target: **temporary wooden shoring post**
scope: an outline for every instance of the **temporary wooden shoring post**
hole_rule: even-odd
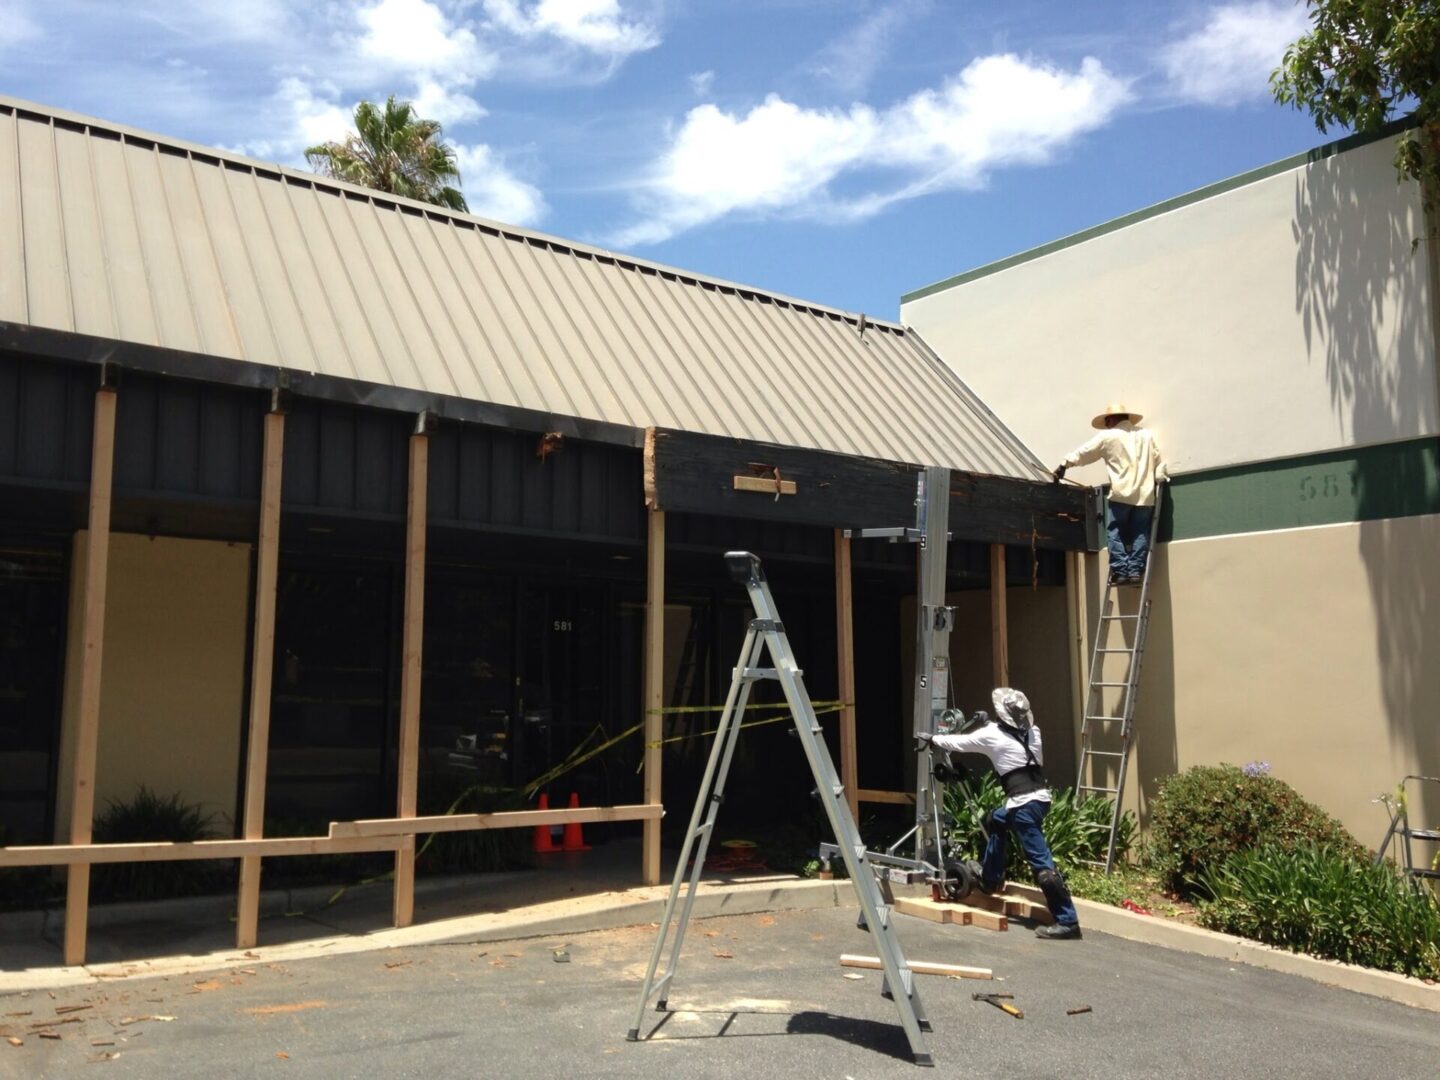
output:
[[[263,459],[256,566],[253,632],[242,838],[248,841],[263,838],[274,649],[274,635],[283,460],[284,413],[274,406],[264,419]],[[257,943],[261,868],[260,855],[241,858],[237,904],[236,948],[249,949]],[[271,406],[279,405],[278,394]]]
[[[859,797],[855,700],[853,592],[851,540],[841,528],[834,532],[835,556],[838,695],[842,705],[840,713],[840,772],[852,818],[859,821]]]
[[[1077,740],[1076,748],[1077,756],[1079,752],[1078,738],[1083,724],[1083,712],[1086,694],[1085,689],[1086,672],[1084,580],[1085,553],[1066,551],[1068,654],[1072,711],[1072,728]]]
[[[397,818],[411,818],[416,815],[417,799],[423,639],[428,465],[428,440],[425,417],[422,413],[416,433],[410,438],[401,684],[397,802]],[[415,852],[415,835],[407,834],[395,856],[393,922],[398,928],[410,925],[413,919]]]
[[[665,511],[650,509],[648,515],[647,570],[647,591],[644,642],[644,774],[643,791],[645,804],[658,805],[662,802],[662,758],[663,718],[660,711],[663,705],[665,588]],[[645,885],[659,884],[661,878],[661,832],[659,818],[644,821],[642,875]]]
[[[1001,544],[991,544],[991,614],[993,671],[994,685],[998,687],[1009,686],[1007,601],[1006,603],[1006,573],[1005,546]]]
[[[117,395],[113,387],[102,387],[95,397],[83,612],[81,672],[70,806],[69,843],[88,844],[92,836],[108,562]],[[68,870],[63,960],[69,967],[85,963],[90,866],[80,862]]]

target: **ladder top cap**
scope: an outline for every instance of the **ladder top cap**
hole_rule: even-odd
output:
[[[732,551],[725,553],[724,560],[733,579],[738,583],[747,587],[765,582],[765,576],[759,557],[747,551]]]

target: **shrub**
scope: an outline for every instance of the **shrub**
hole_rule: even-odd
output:
[[[1209,928],[1246,937],[1291,950],[1424,978],[1440,979],[1440,904],[1432,892],[1407,879],[1388,864],[1355,860],[1353,851],[1307,842],[1285,847],[1272,841],[1200,870],[1197,879],[1210,900],[1201,903],[1199,921]]]
[[[1158,792],[1151,820],[1150,861],[1164,886],[1180,895],[1209,895],[1200,880],[1205,867],[1220,866],[1233,856],[1267,843],[1289,848],[1310,841],[1326,846],[1338,857],[1359,863],[1369,858],[1366,850],[1334,819],[1286,784],[1256,768],[1247,772],[1230,764],[1198,766],[1168,778]]]
[[[196,806],[183,802],[178,792],[163,798],[142,785],[128,801],[110,800],[107,809],[95,819],[93,831],[94,843],[121,843],[150,841],[191,842],[210,838],[212,817]],[[92,874],[92,889],[97,899],[124,900],[145,900],[194,895],[219,888],[234,871],[226,862],[188,860],[184,861],[95,864]]]
[[[1103,861],[1105,857],[1113,802],[1095,796],[1077,804],[1073,790],[1061,788],[1053,791],[1053,799],[1042,828],[1058,867],[1066,871],[1087,861]],[[1005,804],[1006,796],[994,773],[986,772],[946,788],[945,811],[957,823],[953,835],[961,841],[959,847],[963,858],[978,859],[983,855],[984,840],[981,825],[990,812]],[[1117,860],[1123,858],[1132,845],[1136,829],[1135,814],[1126,810],[1117,827],[1116,848]],[[1017,880],[1027,879],[1031,874],[1019,846],[1012,838],[1008,853],[1007,876]]]

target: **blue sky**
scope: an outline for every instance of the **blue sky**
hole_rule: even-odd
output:
[[[838,307],[894,319],[901,293],[1326,141],[1304,116],[1270,102],[1267,75],[1304,24],[1305,8],[1289,0],[1111,2],[880,0],[200,0],[0,0],[0,92],[301,167],[306,144],[342,136],[355,101],[393,94],[414,99],[456,145],[471,209],[487,216]]]

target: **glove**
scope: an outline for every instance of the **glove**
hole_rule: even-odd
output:
[[[1061,464],[1054,469],[1052,473],[1055,482],[1060,482],[1066,474],[1067,466],[1063,464]]]
[[[931,743],[934,737],[933,733],[927,732],[921,732],[915,735],[915,749],[917,752],[931,750]]]

